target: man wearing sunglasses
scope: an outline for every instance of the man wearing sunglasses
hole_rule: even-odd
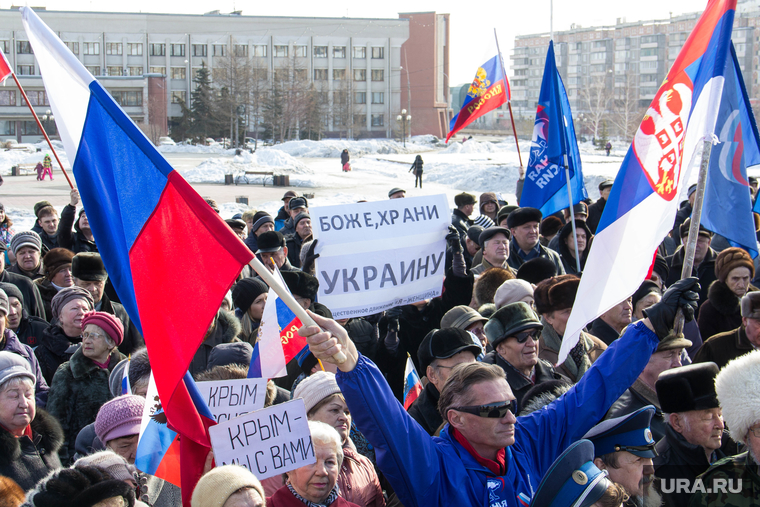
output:
[[[482,362],[501,367],[517,403],[517,414],[521,410],[523,397],[535,385],[551,380],[561,380],[565,378],[556,372],[550,363],[538,358],[539,340],[543,326],[535,313],[527,303],[517,302],[502,307],[491,316],[484,329],[490,345],[494,350],[486,355]]]
[[[597,422],[602,419],[610,406],[636,378],[661,340],[669,339],[677,309],[682,308],[687,321],[692,320],[697,306],[698,279],[690,278],[674,284],[656,305],[647,310],[647,318],[629,327],[624,335],[605,351],[575,386],[549,407],[518,419],[512,411],[515,398],[500,368],[491,364],[469,363],[454,367],[441,393],[438,409],[446,423],[438,438],[430,437],[406,412],[393,395],[383,375],[372,362],[359,354],[343,328],[334,321],[310,314],[318,326],[304,326],[298,332],[306,338],[312,352],[318,358],[338,365],[337,381],[359,429],[375,448],[379,468],[389,480],[401,502],[407,507],[429,507],[443,505],[503,507],[528,505],[542,478],[562,451],[579,439]],[[333,356],[340,351],[346,355],[339,364]]]

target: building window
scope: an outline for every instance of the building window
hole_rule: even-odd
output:
[[[119,105],[123,107],[132,106],[143,106],[143,95],[141,90],[136,91],[112,91],[110,92],[113,98]]]
[[[127,46],[128,55],[131,56],[142,56],[143,54],[143,44],[141,43],[128,43]]]
[[[185,55],[185,44],[171,44],[171,56],[182,57],[186,56]]]
[[[224,57],[226,56],[226,50],[227,46],[222,44],[214,44],[213,47],[213,56],[217,56]]]
[[[0,135],[16,135],[16,128],[15,130],[16,122],[13,120],[0,120]]]
[[[41,135],[41,131],[40,131],[36,121],[20,121],[21,130],[20,135]]]
[[[274,69],[274,80],[279,83],[286,82],[288,81],[290,76],[289,73],[289,69],[285,68],[286,69]]]
[[[161,74],[162,76],[166,76],[166,67],[162,66],[151,66],[150,69],[150,73],[155,74]]]
[[[354,102],[357,104],[366,104],[366,92],[355,92],[355,98]]]
[[[256,57],[267,57],[267,46],[265,45],[254,45],[253,48],[253,56]]]
[[[383,81],[384,79],[384,70],[382,69],[373,69],[372,72],[372,81]]]
[[[211,68],[211,72],[212,80],[216,82],[221,82],[225,81],[227,77],[227,73],[225,68],[220,68],[216,67],[212,69]]]
[[[333,69],[333,80],[345,80],[346,76],[346,70],[344,69]]]
[[[47,99],[46,92],[43,90],[26,90],[27,96],[29,99],[29,103],[33,106],[44,106],[49,105]],[[26,102],[22,98],[23,105],[26,105]]]
[[[173,90],[171,96],[171,103],[173,104],[186,103],[186,91]]]
[[[294,76],[297,81],[306,81],[308,78],[307,69],[294,69]]]
[[[656,61],[646,61],[640,63],[640,68],[643,69],[657,69],[658,67],[658,62]]]
[[[0,90],[0,105],[5,106],[16,106],[16,90]]]
[[[295,57],[304,58],[307,56],[307,46],[301,45],[297,45],[299,46],[294,46]]]
[[[346,47],[344,46],[334,46],[333,49],[333,58],[345,59],[346,57]]]
[[[353,58],[358,59],[366,59],[366,47],[354,47],[353,50]]]
[[[327,58],[328,51],[328,47],[326,46],[314,46],[313,48],[313,52],[314,58]]]
[[[384,115],[382,114],[372,114],[371,117],[371,126],[374,127],[380,127],[384,126]]]
[[[162,43],[151,43],[150,46],[150,56],[165,56],[166,54],[166,45]]]
[[[658,52],[657,48],[644,48],[646,49],[641,49],[640,54],[641,57],[656,56]]]
[[[288,58],[288,46],[286,45],[275,45],[274,48],[274,57]]]
[[[364,69],[354,69],[354,73],[353,77],[354,81],[362,82],[366,81],[366,70]]]
[[[383,59],[384,57],[384,47],[373,47],[372,50],[372,59]]]
[[[122,76],[123,74],[123,68],[120,66],[108,66],[107,69],[107,75],[110,76]]]
[[[79,53],[79,43],[77,42],[65,42],[65,43],[68,48],[73,54],[78,55]]]
[[[87,71],[91,73],[93,76],[97,76],[100,75],[100,67],[98,66],[86,66]]]
[[[383,104],[384,102],[384,92],[372,92],[372,103],[375,104]]]
[[[0,40],[0,48],[3,52],[5,55],[9,54],[10,52],[11,45],[9,40]]]
[[[206,57],[207,55],[208,46],[205,44],[193,44],[192,47],[192,56],[197,57]]]
[[[233,47],[234,55],[237,57],[248,57],[249,50],[247,45],[241,44],[235,44]]]
[[[109,55],[122,55],[122,43],[114,43],[108,42],[110,43],[106,43],[106,54]]]
[[[32,48],[30,42],[28,41],[17,41],[17,54],[33,54]]]
[[[346,125],[346,120],[345,116],[341,115],[337,115],[333,117],[333,126],[336,127],[345,127]]]
[[[353,116],[353,122],[355,125],[362,126],[366,125],[366,122],[367,118],[366,114],[358,114]]]
[[[128,75],[131,76],[142,76],[143,74],[143,67],[141,66],[129,66],[128,69]]]
[[[34,75],[35,73],[35,66],[33,65],[18,65],[17,67],[18,71],[18,75]]]
[[[184,67],[172,67],[171,70],[171,79],[185,79],[186,77],[186,68]]]
[[[328,78],[328,69],[314,69],[314,80],[317,81],[326,81]]]

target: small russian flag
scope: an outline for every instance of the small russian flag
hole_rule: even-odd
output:
[[[408,353],[405,370],[404,379],[404,408],[407,410],[418,397],[422,390],[422,386],[420,378],[415,368],[411,358]]]
[[[124,369],[122,378],[121,387],[121,394],[124,395],[128,394],[132,394],[131,387],[128,375],[129,371],[129,367],[131,362],[131,354],[127,357],[127,362]]]

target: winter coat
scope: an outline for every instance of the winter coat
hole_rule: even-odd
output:
[[[506,263],[502,266],[494,266],[484,258],[482,258],[481,262],[470,270],[473,275],[478,277],[486,271],[495,267],[497,267],[511,271],[514,275],[514,270]]]
[[[0,425],[0,475],[14,480],[25,492],[34,488],[37,482],[44,478],[52,471],[61,468],[58,452],[63,443],[63,432],[60,425],[56,419],[38,407],[35,417],[30,424],[32,432],[32,438],[25,436],[17,438]]]
[[[350,156],[348,152],[346,151],[342,151],[340,157],[342,166],[346,164],[350,160]]]
[[[413,172],[414,173],[412,174],[419,175],[423,174],[423,163],[422,158],[418,156],[412,164],[409,172]]]
[[[568,237],[572,238],[572,224],[568,223],[570,225],[565,225],[552,241],[556,238],[558,242],[556,250],[560,256],[566,273],[580,276],[581,272],[578,271],[575,258],[571,255],[571,251],[574,251],[574,245],[569,248],[566,242]],[[587,240],[585,249],[581,251],[580,258],[580,265],[581,271],[585,268],[585,264],[593,241],[592,233],[585,221],[576,221],[576,230],[581,229],[585,231]]]
[[[6,269],[0,273],[0,282],[10,283],[16,286],[23,296],[23,306],[29,315],[45,318],[44,305],[40,294],[32,280],[25,276],[10,272]]]
[[[98,252],[97,246],[94,242],[87,239],[82,232],[79,226],[79,221],[76,215],[76,207],[67,204],[62,211],[57,231],[59,247],[67,248],[75,253],[86,252]]]
[[[292,218],[288,218],[284,223],[282,227],[279,231],[285,238],[290,235],[295,234],[295,226]]]
[[[691,217],[692,211],[692,206],[687,199],[686,201],[682,201],[676,215],[673,228],[671,232],[671,237],[675,240],[677,244],[681,244],[680,226],[684,223],[686,219]]]
[[[42,339],[44,331],[49,325],[46,321],[38,317],[28,316],[26,310],[22,310],[22,316],[18,328],[14,331],[20,342],[34,349],[38,346]]]
[[[692,269],[692,276],[699,277],[700,289],[699,293],[700,299],[699,304],[700,306],[708,300],[708,292],[711,285],[717,278],[715,271],[715,261],[717,257],[717,252],[710,247],[702,262],[697,266]],[[681,274],[685,248],[682,246],[677,248],[674,254],[666,259],[670,268],[669,275],[664,285],[669,287],[681,279]]]
[[[244,242],[249,249],[255,254],[258,250],[257,237],[252,231],[246,238]]]
[[[15,353],[26,359],[35,375],[36,379],[35,392],[36,406],[39,408],[45,408],[47,403],[49,389],[48,384],[43,376],[37,359],[31,347],[20,342],[15,333],[9,329],[5,329],[5,343],[2,350]]]
[[[588,216],[586,222],[587,225],[594,235],[597,229],[603,212],[607,201],[601,197],[588,207]]]
[[[57,294],[58,290],[52,283],[51,281],[45,278],[34,280],[34,283],[40,294],[43,302],[44,312],[43,318],[48,322],[52,321],[53,318],[51,305],[53,297]]]
[[[499,366],[504,370],[506,379],[516,399],[517,405],[517,414],[522,410],[522,401],[526,393],[533,387],[538,384],[551,380],[561,380],[565,378],[556,372],[551,364],[546,361],[539,359],[537,364],[534,367],[534,378],[527,378],[494,350],[485,355],[482,363],[491,364],[495,364]]]
[[[269,507],[304,507],[304,503],[293,495],[287,486],[284,486],[279,489],[270,497],[266,498],[265,504]],[[346,500],[339,495],[328,507],[361,507]]]
[[[612,405],[607,415],[607,419],[623,416],[634,412],[649,405],[653,405],[656,409],[651,421],[650,427],[655,441],[659,441],[665,436],[665,432],[668,424],[661,409],[656,393],[637,378],[621,397]]]
[[[572,443],[580,438],[603,417],[609,407],[641,373],[659,342],[658,337],[640,322],[629,327],[623,337],[610,347],[589,370],[550,410],[541,410],[517,419],[515,426],[515,443],[505,449],[506,474],[499,478],[480,464],[453,436],[448,425],[441,431],[441,437],[430,437],[404,410],[394,397],[381,373],[372,362],[360,355],[356,368],[349,372],[338,371],[336,379],[357,426],[377,451],[378,465],[405,507],[425,507],[441,505],[462,506],[491,506],[518,507],[520,498],[529,499],[558,455]],[[489,501],[490,492],[497,500]]]
[[[619,338],[619,333],[603,320],[601,318],[597,318],[592,324],[591,328],[589,330],[590,334],[591,334],[599,339],[604,343],[609,346],[611,343]]]
[[[341,497],[348,501],[361,506],[372,507],[385,507],[385,501],[378,477],[373,464],[366,458],[348,446],[343,448],[344,457],[337,480]]]
[[[710,287],[708,292],[707,301],[700,307],[697,319],[701,336],[706,341],[716,334],[732,331],[741,326],[742,322],[740,308],[740,298],[730,290],[725,282],[715,281]],[[750,285],[749,291],[754,291],[758,289]]]
[[[565,274],[564,267],[558,253],[548,248],[543,246],[539,243],[536,247],[539,252],[535,258],[542,257],[550,259],[555,265],[557,271],[557,275]],[[518,254],[519,248],[515,239],[510,240],[510,252],[507,261],[509,266],[516,270],[518,270],[523,263],[527,262]]]
[[[33,350],[39,362],[42,373],[49,386],[52,382],[53,376],[60,365],[69,360],[81,342],[81,336],[75,337],[69,337],[59,325],[49,325],[43,332],[42,342]]]
[[[712,465],[705,473],[701,475],[702,483],[705,487],[704,492],[694,492],[689,504],[690,507],[751,507],[760,505],[760,474],[758,470],[758,465],[749,455],[749,451],[722,459]],[[710,485],[719,484],[720,480],[724,485],[728,484],[728,488],[721,491],[716,488],[712,493]]]
[[[114,397],[109,388],[109,379],[110,373],[119,362],[126,357],[115,349],[110,356],[107,370],[101,368],[83,354],[82,347],[79,347],[68,362],[62,364],[55,373],[50,388],[50,393],[47,407],[49,412],[58,419],[64,432],[65,443],[59,452],[62,463],[66,464],[74,455],[77,434],[87,425],[94,422],[101,406]]]
[[[144,340],[134,324],[130,319],[125,309],[122,304],[111,301],[107,294],[104,293],[100,302],[100,308],[96,307],[96,310],[114,315],[120,319],[124,327],[124,335],[122,343],[119,346],[119,351],[126,355],[128,355],[145,345]]]
[[[656,444],[657,455],[653,460],[655,475],[658,481],[666,481],[668,487],[671,480],[688,479],[689,484],[693,484],[695,479],[707,470],[710,466],[702,446],[691,444],[679,433],[667,424],[665,432],[665,437]],[[691,495],[683,492],[663,493],[665,505],[669,507],[687,507]],[[726,457],[720,449],[714,452],[718,460]],[[672,491],[672,486],[664,489]],[[724,438],[729,437],[725,433]]]
[[[211,351],[217,344],[241,341],[238,337],[242,330],[240,322],[232,313],[220,309],[217,313],[213,327],[209,334],[201,344],[195,354],[190,365],[189,370],[193,376],[207,369]]]
[[[29,272],[21,269],[16,262],[7,268],[8,272],[17,274],[28,278],[33,281],[44,277],[44,273],[42,271],[42,264],[40,264],[35,271]]]
[[[465,240],[468,228],[474,223],[463,212],[458,209],[454,209],[452,216],[452,224],[456,228],[460,238],[460,242],[462,246],[463,250],[466,249],[466,245]]]
[[[57,232],[53,235],[47,234],[41,226],[36,222],[35,223],[31,230],[35,232],[40,236],[42,243],[42,255],[46,254],[50,250],[59,246],[58,243]]]
[[[717,364],[718,368],[722,369],[730,361],[755,349],[748,339],[743,325],[740,326],[733,330],[717,334],[705,341],[697,353],[694,358],[694,363],[707,362],[713,362]]]
[[[585,352],[582,359],[582,363],[579,367],[570,356],[557,368],[557,372],[568,378],[571,382],[576,383],[581,377],[607,348],[606,344],[598,338],[581,330],[580,337],[584,344]],[[558,359],[558,352],[562,342],[562,338],[545,319],[541,318],[543,327],[541,336],[539,340],[538,357],[553,365],[557,363]]]
[[[351,318],[344,326],[349,336],[354,343],[358,351],[372,360],[376,355],[379,344],[379,337],[377,325],[371,323],[363,318]]]
[[[436,434],[443,424],[443,420],[438,409],[438,401],[440,397],[440,393],[436,387],[430,382],[428,382],[416,400],[411,405],[408,410],[409,415],[431,436]]]

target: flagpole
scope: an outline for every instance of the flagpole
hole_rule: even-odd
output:
[[[681,279],[688,278],[692,275],[696,245],[698,238],[705,191],[707,174],[709,167],[712,145],[712,140],[705,140],[703,143],[702,155],[695,194],[695,200],[691,218],[689,232],[685,250],[684,260],[681,273]],[[682,333],[685,320],[682,310],[679,308],[674,324],[674,331],[677,335]]]
[[[283,286],[280,282],[259,260],[255,255],[249,264],[263,280],[283,301],[295,314],[304,326],[317,326],[316,322],[312,319],[295,299],[287,288]],[[348,359],[342,351],[334,355],[333,358],[337,364],[341,364]]]
[[[515,140],[518,156],[521,171],[524,168],[523,163],[521,158],[521,154],[517,135],[516,130],[510,98],[508,97],[507,103],[511,121],[511,123]],[[497,51],[502,71],[506,81],[506,74],[504,68],[504,64],[501,52],[500,51],[496,30],[494,27],[494,33],[497,47]]]
[[[573,201],[571,187],[571,182],[569,168],[569,163],[567,154],[565,152],[564,157],[564,166],[567,184],[569,204],[569,211],[572,227],[572,232],[574,241],[576,268],[578,273],[581,273],[580,258],[581,254],[579,251],[576,230],[576,224],[574,216]]]
[[[58,156],[58,155],[38,117],[15,73],[16,72],[10,72],[32,114],[54,156],[59,165],[60,168],[71,188],[73,189],[74,187],[65,169]]]

